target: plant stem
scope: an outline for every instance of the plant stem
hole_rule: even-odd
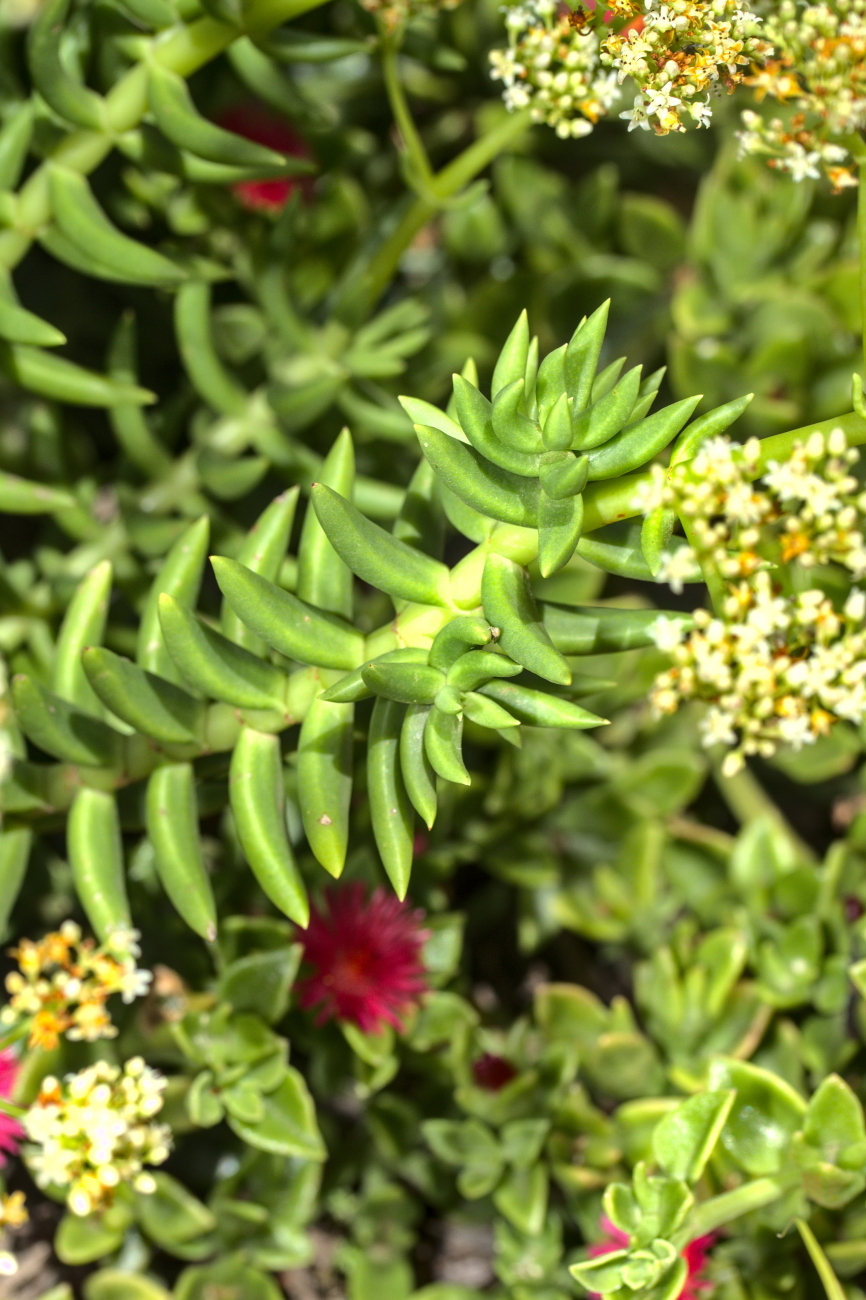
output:
[[[727,593],[725,587],[724,580],[715,563],[709,555],[701,553],[694,530],[689,520],[681,515],[681,521],[686,538],[698,561],[711,602],[715,614],[719,617],[724,616],[724,606]]]
[[[396,272],[400,259],[415,237],[437,212],[437,205],[427,199],[417,198],[406,209],[370,259],[365,257],[351,269],[343,283],[333,305],[333,315],[347,324],[357,325],[369,314]],[[431,179],[431,184],[438,198],[445,199],[453,196],[532,125],[529,109],[509,114],[495,127],[477,140]]]
[[[781,1198],[795,1183],[789,1180],[766,1177],[756,1179],[732,1191],[724,1193],[696,1206],[688,1221],[688,1228],[679,1231],[672,1239],[672,1243],[680,1249],[696,1238],[713,1232],[728,1222],[768,1205]]]
[[[798,1217],[795,1221],[798,1230],[818,1273],[828,1300],[846,1300],[846,1294],[822,1248],[813,1233],[810,1226],[803,1220]]]
[[[408,159],[413,170],[429,187],[435,187],[435,178],[429,159],[409,108],[399,75],[397,63],[398,47],[394,37],[382,36],[382,61],[384,80],[392,112],[403,142]]]
[[[864,369],[864,378],[866,378],[866,160],[861,160],[858,196],[859,271],[862,346]]]
[[[709,755],[715,782],[726,803],[741,825],[746,825],[762,817],[771,819],[787,837],[797,856],[807,862],[815,863],[815,856],[812,850],[797,834],[789,824],[778,807],[763,789],[751,770],[747,766],[732,775],[723,773],[723,753],[717,750],[711,750]]]
[[[30,1026],[30,1019],[25,1019],[1,1037],[0,1038],[0,1051],[4,1050],[29,1034]]]
[[[645,488],[652,481],[648,472],[636,472],[614,480],[590,482],[584,492],[584,532],[589,533],[609,523],[634,517],[643,512],[639,503]],[[789,457],[796,442],[803,441],[813,431],[828,433],[840,426],[845,433],[850,447],[866,444],[866,421],[852,412],[843,416],[815,423],[761,440],[761,458],[756,477],[760,475],[771,460],[784,460]]]

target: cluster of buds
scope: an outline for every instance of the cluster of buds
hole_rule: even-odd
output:
[[[748,80],[759,100],[770,99],[784,106],[784,116],[764,120],[754,110],[743,113],[744,129],[739,136],[742,152],[767,155],[770,164],[801,180],[826,174],[837,191],[857,184],[855,160],[843,140],[866,128],[866,0],[824,0],[816,5],[797,0],[783,0],[767,6],[764,33],[773,46],[773,56],[757,66]]]
[[[509,35],[509,48],[491,51],[492,77],[504,83],[504,100],[510,111],[531,107],[534,119],[552,126],[561,138],[585,136],[620,97],[616,74],[605,70],[600,63],[600,39],[595,30],[575,25],[573,14],[561,15],[559,6],[551,0],[535,0],[506,10],[506,24]]]
[[[746,77],[754,60],[766,58],[773,50],[761,36],[761,19],[744,0],[674,0],[664,3],[654,0],[614,0],[612,12],[625,20],[626,26],[603,41],[601,55],[602,63],[616,69],[619,82],[631,77],[640,90],[630,111],[622,114],[634,127],[651,128],[659,135],[685,130],[689,120],[699,127],[708,125],[711,117],[711,95],[724,91],[731,93]]]
[[[29,1021],[29,1044],[51,1050],[57,1046],[61,1034],[73,1040],[93,1041],[116,1036],[118,1030],[112,1023],[106,1004],[110,995],[119,994],[127,1004],[147,992],[151,974],[136,967],[136,959],[140,954],[136,930],[116,929],[104,944],[98,947],[92,939],[84,939],[78,925],[68,920],[60,929],[35,942],[24,938],[11,953],[20,968],[6,976],[6,987],[11,999],[0,1015],[0,1024],[10,1028]]]
[[[766,60],[773,49],[761,35],[761,17],[743,0],[614,0],[606,7],[587,0],[588,7],[565,12],[549,0],[533,0],[505,10],[510,48],[492,53],[493,76],[505,83],[505,102],[511,110],[530,106],[535,119],[553,126],[562,137],[586,135],[619,98],[621,84],[629,77],[639,90],[630,108],[620,114],[634,128],[652,129],[659,135],[710,124],[712,95],[732,90],[749,75],[756,60]]]
[[[19,1228],[28,1222],[29,1216],[25,1202],[25,1194],[21,1190],[7,1194],[0,1194],[0,1230]],[[13,1276],[18,1270],[18,1261],[10,1251],[3,1248],[0,1252],[0,1277],[6,1277]]]
[[[361,0],[363,7],[378,18],[387,32],[394,32],[402,28],[409,19],[417,15],[455,8],[461,0]]]
[[[692,545],[664,558],[660,574],[677,590],[681,585],[680,565],[697,563],[720,583],[723,592],[714,616],[705,610],[696,611],[694,629],[686,634],[669,620],[658,620],[656,643],[673,657],[672,667],[657,677],[650,700],[658,714],[673,713],[686,700],[701,700],[708,706],[701,727],[706,746],[729,745],[724,770],[733,774],[750,753],[770,757],[781,743],[797,748],[827,733],[839,718],[858,724],[866,717],[866,596],[855,587],[840,611],[821,587],[809,584],[809,571],[819,566],[840,565],[855,582],[866,575],[866,544],[863,533],[866,496],[851,469],[859,454],[847,446],[843,430],[836,429],[826,438],[818,431],[796,447],[788,460],[761,467],[759,443],[754,438],[740,448],[724,437],[708,441],[693,460],[667,471],[657,465],[644,505],[674,509],[683,521]]]
[[[38,1186],[65,1189],[68,1207],[75,1215],[87,1215],[110,1206],[116,1188],[123,1182],[144,1195],[155,1191],[154,1176],[144,1171],[144,1165],[158,1165],[167,1159],[170,1148],[170,1129],[152,1120],[161,1109],[167,1080],[138,1057],[128,1060],[122,1068],[101,1061],[61,1081],[48,1076],[23,1121],[26,1134],[34,1146],[25,1152],[27,1163]]]

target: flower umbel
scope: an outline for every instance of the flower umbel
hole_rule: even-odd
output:
[[[858,457],[839,428],[825,437],[819,431],[795,446],[788,461],[760,466],[760,444],[754,439],[739,448],[724,437],[709,440],[692,461],[669,470],[654,466],[654,484],[644,504],[674,508],[689,529],[693,557],[720,580],[725,598],[714,616],[705,610],[694,611],[695,630],[683,635],[663,619],[656,626],[656,642],[674,659],[672,668],[658,676],[650,698],[658,714],[673,713],[687,699],[703,700],[709,707],[702,723],[704,744],[731,746],[724,769],[732,774],[748,754],[770,757],[781,743],[797,749],[827,733],[839,718],[858,725],[866,715],[866,595],[855,587],[840,610],[819,585],[808,586],[808,574],[819,566],[839,566],[856,582],[866,577],[866,547],[863,520],[866,496],[850,469]]]
[[[324,908],[312,910],[309,926],[299,936],[310,973],[299,984],[299,1001],[304,1008],[318,1008],[317,1024],[335,1018],[354,1024],[365,1033],[377,1033],[388,1023],[399,1029],[403,1018],[427,987],[420,952],[428,933],[422,929],[423,914],[379,887],[367,899],[364,885],[358,883],[330,890]]]
[[[492,53],[493,77],[505,83],[504,101],[511,110],[531,106],[535,120],[549,123],[562,137],[586,135],[619,98],[623,81],[630,79],[638,89],[630,108],[619,114],[631,124],[661,135],[687,130],[687,125],[707,126],[712,115],[711,96],[733,89],[749,75],[753,62],[771,56],[772,48],[762,36],[761,18],[745,0],[611,0],[609,6],[587,2],[587,7],[564,8],[550,0],[527,0],[505,10],[510,48]]]
[[[116,1187],[122,1182],[145,1194],[155,1190],[154,1178],[143,1171],[144,1165],[160,1164],[168,1158],[171,1137],[169,1128],[152,1120],[162,1107],[166,1079],[137,1056],[126,1062],[122,1068],[101,1061],[61,1081],[49,1076],[43,1081],[39,1094],[24,1119],[25,1132],[34,1146],[25,1152],[27,1163],[39,1187],[55,1186],[65,1190],[71,1212],[82,1216],[110,1205]]]
[[[50,1049],[56,1047],[62,1034],[73,1040],[93,1041],[116,1036],[118,1030],[113,1025],[105,1005],[109,996],[119,993],[127,1004],[147,992],[151,974],[136,967],[136,959],[140,954],[137,931],[116,929],[104,944],[97,947],[93,939],[83,939],[80,928],[69,920],[56,931],[35,942],[25,938],[11,954],[18,962],[20,970],[11,972],[5,979],[10,1001],[0,1014],[0,1024],[8,1026],[29,1020],[29,1045]]]
[[[780,105],[783,114],[766,121],[753,111],[743,113],[744,128],[739,137],[743,152],[765,154],[771,165],[789,173],[794,179],[817,178],[823,170],[837,190],[857,185],[856,166],[845,139],[866,128],[866,0],[827,0],[813,5],[800,0],[781,0],[767,5],[763,33],[773,46],[773,56],[757,63],[748,79],[759,100],[768,99]]]

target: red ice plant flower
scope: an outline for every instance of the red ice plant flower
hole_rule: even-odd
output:
[[[687,1275],[677,1300],[701,1300],[702,1293],[707,1291],[711,1284],[702,1275],[708,1261],[710,1249],[717,1238],[712,1234],[697,1238],[686,1245],[681,1254],[687,1265]],[[603,1240],[589,1246],[588,1252],[591,1257],[599,1257],[627,1247],[629,1243],[629,1235],[617,1229],[613,1223],[605,1217],[601,1224],[604,1234]]]
[[[17,1120],[10,1116],[0,1112],[0,1165],[6,1164],[5,1156],[17,1154],[20,1140],[23,1136],[23,1129]],[[6,1100],[11,1099],[19,1069],[19,1063],[14,1053],[10,1049],[0,1051],[0,1097]]]
[[[255,103],[241,103],[230,108],[219,117],[219,124],[227,130],[283,154],[310,160],[311,155],[307,145],[290,124]],[[283,209],[296,189],[306,190],[309,180],[297,177],[282,177],[277,179],[241,181],[232,185],[232,190],[243,206],[253,210],[278,213]]]
[[[517,1071],[511,1063],[503,1057],[489,1053],[485,1053],[472,1064],[473,1079],[477,1086],[489,1091],[498,1091],[517,1076]]]
[[[318,1008],[316,1024],[335,1018],[354,1024],[364,1033],[378,1033],[388,1024],[400,1030],[402,1017],[410,1010],[427,987],[420,951],[429,933],[422,929],[423,914],[380,887],[367,898],[364,884],[356,883],[328,891],[324,908],[312,910],[309,925],[299,936],[310,972],[299,984],[299,1001],[303,1008]]]

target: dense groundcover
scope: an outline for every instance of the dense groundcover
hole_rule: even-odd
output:
[[[865,1300],[866,1253],[866,489],[862,335],[866,198],[857,205],[866,134],[866,0],[525,0],[0,0],[0,930],[0,1296],[6,1300],[563,1300]]]

